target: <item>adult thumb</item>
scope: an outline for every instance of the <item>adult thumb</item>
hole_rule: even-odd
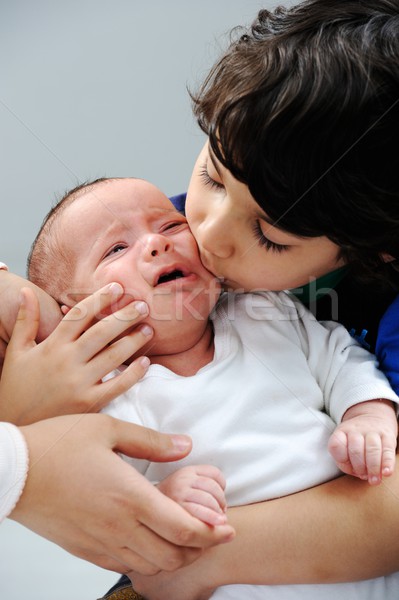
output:
[[[183,458],[188,455],[192,448],[192,442],[190,437],[185,435],[160,433],[153,429],[142,426],[136,424],[132,424],[113,418],[114,424],[114,431],[115,441],[113,449],[131,457],[158,462],[164,462],[175,461]]]

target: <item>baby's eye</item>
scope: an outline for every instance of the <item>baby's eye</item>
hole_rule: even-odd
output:
[[[126,245],[122,244],[117,244],[111,248],[105,255],[104,258],[106,258],[110,256],[119,252],[120,252],[126,248]]]
[[[186,220],[182,221],[180,221],[172,222],[167,224],[163,227],[162,232],[163,232],[176,229],[176,228],[180,228],[187,227],[188,225]]]

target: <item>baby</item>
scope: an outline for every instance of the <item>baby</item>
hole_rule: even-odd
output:
[[[193,451],[178,470],[172,463],[159,464],[129,459],[136,468],[197,517],[213,526],[226,523],[225,507],[246,504],[290,494],[338,476],[337,466],[374,484],[393,471],[398,423],[391,403],[399,401],[382,373],[376,367],[374,357],[359,346],[339,324],[319,324],[302,305],[286,293],[221,293],[219,282],[202,266],[195,242],[184,216],[177,212],[165,195],[148,182],[136,179],[107,179],[73,189],[48,215],[33,245],[29,261],[29,278],[56,298],[65,312],[80,299],[114,280],[122,285],[127,296],[145,301],[150,309],[146,324],[155,331],[150,341],[139,351],[151,357],[151,367],[140,382],[109,405],[107,413],[163,431],[185,431],[193,438]],[[262,589],[262,598],[276,598],[276,591],[290,586],[250,586],[251,598]],[[363,597],[369,583],[330,585],[333,594],[352,587]],[[230,586],[216,590],[215,598],[236,597]],[[383,579],[371,588],[379,594],[386,592]],[[316,595],[318,586],[308,586]]]

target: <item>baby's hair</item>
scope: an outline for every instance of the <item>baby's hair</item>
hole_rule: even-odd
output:
[[[253,197],[278,227],[296,235],[308,237],[326,236],[341,247],[342,255],[362,272],[388,281],[392,273],[391,265],[383,264],[382,252],[399,259],[399,162],[397,144],[399,129],[399,14],[398,0],[307,0],[293,7],[260,11],[251,28],[238,30],[227,51],[213,68],[197,93],[192,95],[195,114],[202,129],[208,135],[213,153],[237,179],[247,184]]]
[[[67,289],[74,273],[76,259],[66,250],[60,242],[59,233],[59,219],[65,209],[81,196],[96,185],[113,180],[110,178],[98,178],[98,179],[80,184],[67,192],[56,203],[47,214],[31,247],[27,262],[27,278],[55,298],[59,303],[63,303],[61,296],[63,291]]]

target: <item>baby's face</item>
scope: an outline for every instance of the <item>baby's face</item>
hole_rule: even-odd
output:
[[[154,328],[155,334],[151,344],[184,336],[194,329],[204,327],[220,293],[219,284],[213,275],[202,266],[195,240],[190,231],[185,218],[175,210],[169,199],[154,186],[146,181],[134,179],[109,180],[95,185],[71,204],[60,217],[61,244],[73,259],[76,266],[70,290],[62,298],[69,307],[77,300],[111,282],[119,282],[126,292],[126,303],[132,299],[143,300],[149,305],[150,316],[147,320]]]

